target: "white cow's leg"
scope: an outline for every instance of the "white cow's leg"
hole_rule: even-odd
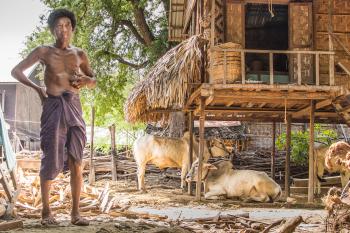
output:
[[[253,186],[250,191],[249,194],[249,198],[247,199],[252,200],[258,202],[269,202],[270,200],[269,195],[268,197],[267,193],[259,193],[256,187],[254,186]]]
[[[341,179],[342,188],[346,188],[345,187],[348,182],[350,177],[350,173],[348,172],[342,172],[340,173]]]
[[[189,167],[185,164],[183,164],[181,171],[181,188],[184,192],[185,180],[185,178],[187,174],[188,168]]]
[[[138,174],[138,189],[143,191],[147,190],[145,188],[145,182],[144,180],[146,168],[146,164],[140,164],[138,167],[137,176]]]
[[[319,195],[321,194],[321,183],[319,179],[317,178],[315,179],[316,187],[316,194]]]
[[[221,198],[218,196],[225,194],[225,192],[224,192],[220,189],[214,189],[212,190],[211,190],[206,193],[205,194],[204,196],[206,200],[207,199],[215,200]]]

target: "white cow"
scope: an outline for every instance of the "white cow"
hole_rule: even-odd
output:
[[[262,172],[251,170],[234,170],[231,161],[219,161],[212,164],[206,163],[203,164],[202,173],[202,181],[204,181],[205,187],[205,199],[217,199],[221,196],[225,194],[228,198],[233,197],[237,197],[245,201],[272,202],[278,199],[282,192],[281,187],[264,172]],[[197,180],[198,164],[198,160],[193,165],[190,171],[186,177],[186,181]]]
[[[136,161],[138,169],[137,173],[138,177],[138,186],[139,190],[145,191],[145,184],[144,179],[146,167],[146,164],[153,164],[161,169],[170,167],[181,168],[181,188],[184,188],[185,176],[189,169],[189,143],[190,135],[187,131],[182,138],[174,138],[160,137],[152,135],[147,134],[137,139],[134,144],[133,148],[135,161]],[[198,142],[195,140],[193,140],[193,155],[194,161],[198,156]],[[205,143],[204,150],[204,161],[207,161],[209,159],[210,155],[208,148]]]

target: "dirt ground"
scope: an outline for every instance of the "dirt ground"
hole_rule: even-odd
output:
[[[219,229],[214,225],[201,225],[197,223],[189,223],[182,220],[203,217],[213,217],[219,215],[236,214],[249,213],[249,218],[269,223],[285,218],[287,219],[301,215],[305,221],[298,227],[296,232],[325,232],[325,228],[324,224],[326,216],[326,212],[320,204],[309,205],[304,203],[305,197],[293,197],[299,202],[295,204],[286,203],[284,199],[276,203],[243,203],[239,201],[230,200],[204,201],[198,202],[194,200],[194,197],[183,193],[179,188],[179,180],[156,174],[147,174],[146,179],[147,193],[140,193],[136,188],[136,181],[133,179],[120,179],[115,184],[108,179],[100,179],[95,186],[103,186],[106,182],[110,182],[110,188],[118,197],[119,203],[123,204],[125,209],[136,214],[125,217],[110,216],[106,214],[94,216],[85,216],[91,220],[90,226],[86,227],[79,227],[71,225],[69,215],[65,214],[57,214],[56,217],[60,225],[53,227],[42,227],[40,223],[40,219],[29,219],[23,218],[24,222],[24,229],[13,230],[7,232],[39,232],[44,233],[48,232],[53,233],[70,232],[75,233],[79,232],[90,233],[135,232],[238,232],[238,231]],[[147,219],[140,217],[141,213],[148,213],[155,216],[162,216],[165,218]],[[188,230],[188,224],[191,224],[191,230]]]

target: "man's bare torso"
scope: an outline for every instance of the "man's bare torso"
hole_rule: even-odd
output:
[[[44,77],[44,82],[47,89],[47,93],[56,96],[61,94],[66,91],[71,91],[77,93],[80,91],[71,85],[71,82],[75,80],[76,75],[80,73],[81,55],[81,50],[74,47],[70,47],[66,49],[62,49],[56,48],[52,46],[43,46],[42,49],[44,50],[40,59],[45,66]]]

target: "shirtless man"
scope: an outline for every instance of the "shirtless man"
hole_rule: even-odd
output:
[[[48,25],[52,34],[55,38],[55,43],[51,45],[37,47],[23,60],[12,69],[12,76],[22,83],[32,88],[38,93],[43,105],[43,112],[41,118],[41,148],[43,152],[43,156],[41,160],[40,178],[42,201],[43,206],[41,224],[46,225],[57,224],[49,206],[49,192],[52,181],[63,169],[67,162],[71,173],[71,178],[70,182],[71,186],[72,198],[71,223],[77,225],[89,225],[88,221],[80,216],[79,209],[79,205],[82,182],[82,170],[81,166],[83,151],[86,140],[85,124],[83,119],[79,95],[79,89],[83,87],[93,88],[97,85],[86,54],[80,49],[72,46],[70,43],[76,24],[75,14],[65,9],[59,9],[52,12],[48,19]],[[23,72],[37,62],[43,64],[45,68],[44,75],[44,81],[46,88],[41,87],[30,81]]]

